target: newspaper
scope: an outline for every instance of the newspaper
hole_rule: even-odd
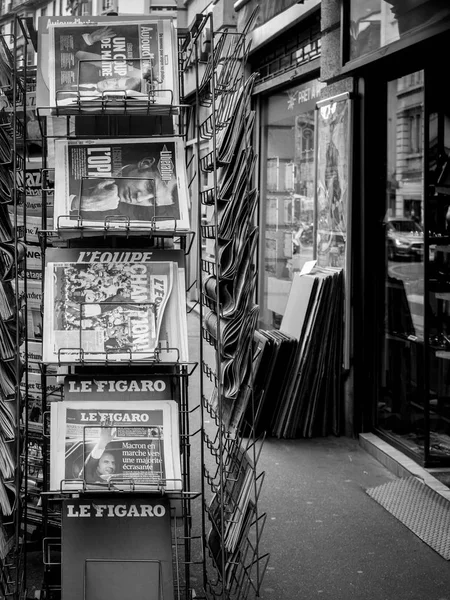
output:
[[[148,112],[161,106],[172,107],[179,103],[177,70],[176,33],[171,19],[108,17],[97,16],[93,18],[48,19],[47,29],[40,28],[40,39],[46,38],[43,48],[48,44],[48,66],[43,61],[41,65],[43,81],[38,78],[38,99],[43,100],[40,88],[45,82],[45,72],[48,68],[48,85],[49,101],[46,105],[55,108],[60,112],[86,111],[115,112],[123,106],[128,111]]]
[[[91,265],[102,263],[145,263],[150,265],[156,262],[166,262],[173,263],[173,280],[172,289],[159,325],[159,333],[157,353],[159,362],[185,362],[189,361],[188,345],[185,282],[185,256],[183,251],[128,248],[116,249],[100,249],[83,247],[81,248],[49,248],[46,252],[46,260],[50,263],[54,262],[85,263]]]
[[[246,238],[243,234],[232,240],[227,242],[223,246],[219,240],[219,276],[209,275],[204,279],[203,286],[205,302],[209,309],[217,312],[217,295],[219,295],[219,313],[221,317],[233,317],[242,307],[248,294],[248,289],[251,285],[254,253],[258,239],[258,228],[254,226]],[[217,294],[217,287],[220,293]]]
[[[155,359],[161,321],[172,289],[174,264],[170,262],[134,263],[127,262],[83,263],[49,262],[46,267],[45,276],[43,351],[43,362],[63,362],[67,363],[89,361]]]
[[[60,233],[65,234],[64,228],[171,230],[189,230],[189,197],[183,144],[181,139],[175,138],[157,137],[144,140],[135,139],[81,140],[55,140],[55,152],[56,156],[54,226]]]
[[[126,403],[120,400],[67,400],[51,404],[50,486],[52,490],[97,489],[101,487],[129,490],[139,489],[169,491],[177,491],[182,489],[178,418],[178,403],[173,400],[130,401]]]
[[[27,311],[27,333],[28,339],[42,339],[42,281],[31,277],[27,277],[26,285],[24,280],[20,279],[18,282],[18,294],[22,296],[26,297]],[[29,271],[27,271],[27,275],[33,275],[39,271]],[[26,295],[25,292],[25,286],[26,288]]]

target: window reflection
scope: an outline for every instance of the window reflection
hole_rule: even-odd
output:
[[[403,36],[419,29],[425,28],[450,16],[450,8],[448,0],[350,0],[350,33],[349,37],[350,53],[350,59],[355,59],[396,41]]]
[[[450,104],[447,97],[440,93],[440,78],[436,76],[430,91],[430,113],[428,117],[429,129],[428,149],[429,191],[427,199],[427,223],[429,227],[430,259],[428,270],[428,311],[427,315],[429,338],[429,355],[428,359],[429,379],[429,422],[430,436],[429,443],[430,461],[449,461],[450,457],[450,222]]]
[[[378,426],[391,435],[429,464],[445,464],[450,460],[450,173],[450,104],[438,90],[439,81],[430,79],[428,126],[428,163],[424,162],[424,101],[423,72],[418,72],[388,83],[388,160],[385,231],[386,264],[385,279],[385,326],[382,377],[382,391],[378,403]],[[423,176],[428,171],[427,196],[423,198]],[[424,232],[424,219],[428,230]]]
[[[299,271],[307,260],[311,260],[313,255],[314,181],[314,131],[315,105],[322,84],[315,80],[286,91],[276,93],[267,98],[264,113],[264,122],[261,159],[261,197],[263,228],[261,269],[264,273],[261,309],[262,326],[278,328],[285,310],[294,272]]]
[[[384,350],[382,356],[382,393],[378,403],[378,426],[401,438],[412,451],[423,453],[423,443],[425,426],[423,390],[424,292],[424,241],[423,160],[423,125],[424,103],[423,72],[419,72],[388,82],[387,169],[387,181],[384,228],[386,265],[385,276],[385,319]]]

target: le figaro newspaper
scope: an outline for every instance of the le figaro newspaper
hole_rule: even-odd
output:
[[[51,447],[50,478],[51,488],[67,490],[112,487],[126,490],[135,489],[156,490],[174,492],[182,489],[178,418],[178,401],[169,398],[173,390],[168,376],[117,377],[110,375],[94,377],[68,376],[65,381],[63,402],[54,402],[51,406]],[[122,396],[125,392],[128,399],[125,403]]]
[[[105,105],[105,100],[129,101],[139,107],[140,103],[154,106],[178,104],[176,33],[172,19],[108,17],[53,19],[47,20],[47,29],[40,28],[41,37],[48,45],[48,53],[41,58],[41,68],[44,84],[46,70],[48,74],[49,106],[61,108],[73,106],[92,110]]]
[[[44,307],[43,362],[50,364],[103,363],[107,361],[141,361],[175,362],[187,360],[187,333],[183,259],[179,251],[99,250],[85,248],[63,249],[49,249],[46,255]]]
[[[83,228],[155,230],[187,230],[189,226],[189,195],[183,145],[179,138],[156,137],[143,140],[132,139],[78,140],[56,140],[54,227],[64,235],[65,228]]]

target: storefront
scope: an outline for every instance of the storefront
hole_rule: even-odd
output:
[[[355,432],[373,431],[423,465],[444,467],[450,465],[450,355],[449,330],[450,302],[449,272],[450,231],[449,226],[450,186],[449,164],[450,142],[450,104],[441,89],[444,81],[442,66],[450,40],[450,8],[447,2],[416,0],[391,1],[377,0],[353,0],[343,3],[340,38],[341,65],[321,76],[332,83],[337,76],[353,78],[355,116],[353,201],[354,233],[352,246],[354,326],[353,360],[355,381]],[[328,3],[322,2],[322,9],[332,21]],[[329,52],[334,45],[325,44]]]
[[[279,328],[293,275],[307,260],[320,255],[320,170],[326,157],[320,157],[317,106],[344,99],[352,124],[348,151],[347,225],[342,245],[333,244],[338,267],[343,247],[347,256],[347,300],[352,309],[346,390],[346,434],[374,432],[424,466],[450,467],[450,202],[450,105],[443,91],[443,69],[450,39],[450,7],[445,0],[353,0],[342,2],[304,0],[303,4],[292,2],[265,24],[266,11],[261,12],[254,34],[255,45],[248,59],[252,70],[260,73],[254,96],[257,109],[261,232],[259,297],[262,328]],[[238,14],[251,11],[252,2],[237,2]],[[333,233],[335,241],[340,237],[339,226]]]

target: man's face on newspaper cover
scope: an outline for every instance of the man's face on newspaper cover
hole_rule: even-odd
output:
[[[123,203],[149,207],[154,205],[154,180],[150,179],[150,175],[145,171],[141,171],[132,164],[126,174],[123,174],[114,179],[104,178],[96,178],[95,187],[88,192],[82,194],[82,202],[81,208],[84,210],[108,210],[117,208],[119,203]],[[76,202],[74,202],[75,209],[77,207]]]
[[[129,204],[138,204],[142,206],[153,206],[155,197],[155,187],[157,179],[156,169],[152,168],[153,159],[144,159],[135,165],[128,165],[121,171],[122,178],[117,179],[118,194],[120,201]]]
[[[112,453],[106,451],[99,460],[97,470],[99,475],[102,476],[111,475],[115,473],[116,465],[115,459]]]
[[[82,193],[82,201],[81,206],[82,210],[105,210],[116,209],[120,203],[145,207],[154,207],[156,198],[156,206],[163,206],[173,205],[177,185],[175,176],[169,185],[162,181],[161,177],[154,165],[155,161],[153,158],[144,158],[137,163],[124,166],[116,178],[90,178],[89,182],[95,184],[90,190]],[[72,210],[76,210],[78,206],[76,200],[72,203]]]
[[[154,206],[156,197],[156,205],[159,206],[173,204],[174,200],[172,195],[177,183],[174,177],[168,186],[162,179],[158,171],[154,165],[156,159],[152,158],[144,158],[134,165],[128,165],[122,169],[122,175],[123,179],[118,179],[118,191],[121,202],[132,204],[139,204],[143,206]]]

